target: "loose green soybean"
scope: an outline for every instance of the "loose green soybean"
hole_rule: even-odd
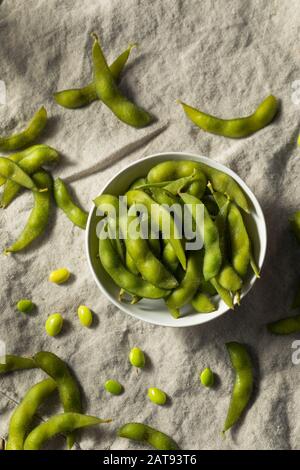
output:
[[[29,299],[20,299],[17,304],[17,308],[20,312],[25,313],[30,313],[35,307],[34,303]]]
[[[253,388],[253,365],[250,356],[245,347],[245,346],[236,342],[232,342],[225,344],[230,357],[231,363],[235,372],[236,376],[231,399],[228,411],[223,430],[224,433],[234,425],[238,421],[245,409],[251,397]]]
[[[85,106],[98,99],[94,82],[90,82],[87,86],[77,89],[73,89],[65,90],[58,92],[54,93],[54,99],[60,106],[71,109],[76,109]],[[112,75],[115,80],[118,81],[126,63],[132,50],[136,45],[132,43],[109,67]]]
[[[70,412],[81,413],[82,410],[80,390],[76,380],[72,375],[66,363],[57,356],[51,352],[41,351],[34,356],[34,361],[36,365],[56,381],[57,384],[61,402],[63,406],[65,413]],[[75,440],[75,436],[71,434],[67,437],[69,449],[73,447]]]
[[[152,387],[148,389],[148,393],[147,394],[149,399],[154,403],[161,406],[165,404],[167,400],[167,396],[165,392],[157,388],[153,387]]]
[[[91,426],[102,423],[108,423],[112,420],[105,420],[95,417],[73,412],[68,412],[66,413],[53,416],[47,421],[34,428],[27,437],[24,444],[24,450],[39,450],[50,439],[59,434],[71,433],[78,429]]]
[[[206,368],[201,372],[200,377],[201,384],[206,387],[212,387],[214,384],[214,374],[210,368]]]
[[[135,347],[131,349],[129,356],[129,360],[131,364],[135,367],[140,368],[144,368],[145,364],[145,357],[144,353],[140,348],[136,347]]]
[[[177,443],[169,436],[147,425],[140,423],[127,423],[121,427],[118,431],[118,436],[124,438],[130,439],[136,441],[147,444],[155,449],[160,450],[179,450]]]
[[[59,177],[54,182],[54,197],[57,205],[66,215],[72,222],[75,225],[85,230],[88,216],[87,212],[82,209],[74,203],[66,185]]]
[[[90,327],[92,323],[93,319],[93,316],[91,311],[87,306],[83,305],[82,305],[78,307],[78,314],[79,320],[82,325],[86,327]]]
[[[33,359],[31,358],[24,357],[13,355],[6,355],[4,356],[0,356],[0,374],[8,373],[14,371],[28,369],[32,369],[37,367]]]
[[[59,154],[55,149],[45,145],[36,145],[22,152],[23,156],[18,163],[19,167],[25,172],[29,175],[31,175],[40,170],[43,165],[48,164],[59,161]],[[5,185],[3,193],[1,199],[1,206],[5,208],[13,201],[18,194],[21,188],[20,184],[12,180],[8,180]],[[15,155],[21,155],[20,153]]]
[[[66,268],[60,268],[51,272],[48,279],[50,283],[51,282],[57,284],[61,284],[67,282],[70,277],[70,271]]]
[[[281,319],[272,323],[269,323],[267,327],[268,327],[269,332],[270,332],[277,335],[287,335],[300,332],[300,315],[296,315]]]
[[[94,80],[97,96],[120,120],[129,125],[137,128],[144,127],[150,124],[153,120],[152,116],[147,112],[128,100],[125,96],[122,95],[118,88],[104,56],[97,37],[96,34],[93,34],[94,41],[92,54],[93,58],[93,68]]]
[[[6,450],[23,450],[24,443],[26,434],[33,419],[39,407],[57,388],[56,382],[50,378],[42,381],[36,384],[28,390],[21,402],[15,410],[10,420],[9,429],[8,442],[7,440]]]
[[[47,121],[47,112],[45,108],[41,107],[35,114],[25,130],[19,133],[6,137],[0,138],[0,151],[11,151],[20,149],[29,145],[37,139],[42,132],[46,125]]]
[[[33,192],[34,202],[34,206],[27,222],[21,234],[16,242],[9,247],[5,249],[5,253],[13,253],[18,252],[26,248],[35,240],[45,232],[49,219],[51,203],[52,177],[46,171],[42,170],[33,174],[33,179],[38,188],[47,188],[46,192]]]
[[[58,335],[61,331],[63,326],[63,317],[58,313],[54,313],[49,316],[46,321],[45,325],[45,329],[48,335],[53,337]]]
[[[223,119],[207,114],[180,101],[179,102],[182,106],[187,116],[192,122],[205,131],[208,132],[219,135],[232,138],[241,138],[246,137],[256,132],[271,123],[275,116],[278,109],[278,100],[272,95],[270,95],[260,104],[254,113],[246,117],[231,119]]]
[[[105,382],[105,390],[111,394],[115,395],[119,395],[123,393],[124,389],[122,385],[116,380],[110,379]]]

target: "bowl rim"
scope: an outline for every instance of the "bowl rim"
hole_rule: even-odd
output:
[[[170,151],[152,154],[134,161],[114,174],[104,185],[102,189],[97,194],[97,196],[103,194],[108,187],[124,172],[144,161],[162,157],[167,157],[171,161],[175,155],[175,160],[180,160],[179,156],[184,160],[190,159],[196,161],[200,161],[209,166],[230,175],[242,188],[251,202],[255,209],[259,223],[258,235],[260,242],[260,249],[258,265],[261,271],[263,266],[266,254],[267,246],[267,229],[264,214],[260,204],[258,200],[252,191],[241,177],[230,168],[219,162],[208,157],[188,152],[181,152]],[[202,314],[188,315],[182,318],[189,319],[201,318],[201,322],[192,321],[181,324],[176,320],[171,324],[165,324],[157,320],[148,318],[140,318],[129,308],[130,304],[122,304],[114,297],[108,291],[100,281],[93,267],[92,258],[89,247],[91,223],[96,206],[93,203],[88,216],[85,238],[85,249],[88,262],[89,268],[98,287],[104,296],[108,298],[116,307],[137,320],[141,320],[154,325],[168,327],[182,328],[196,326],[207,323],[216,319],[228,312],[229,308],[220,312],[217,310],[211,314]],[[250,291],[254,285],[257,279],[253,274],[249,284],[242,294],[241,298],[245,297]]]

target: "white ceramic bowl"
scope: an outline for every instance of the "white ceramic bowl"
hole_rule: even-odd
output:
[[[145,299],[134,305],[118,301],[118,295],[119,289],[108,275],[103,268],[97,255],[98,249],[98,241],[96,233],[96,207],[93,206],[89,214],[86,233],[86,251],[89,265],[96,283],[104,295],[121,310],[138,319],[161,326],[178,327],[184,327],[202,324],[214,319],[224,314],[229,309],[223,301],[218,301],[218,309],[214,312],[207,314],[201,314],[194,312],[191,306],[182,310],[184,316],[178,319],[174,319],[167,310],[163,300],[155,300]],[[262,268],[266,250],[267,239],[265,219],[259,203],[253,193],[239,176],[228,168],[217,162],[206,157],[186,153],[174,152],[157,154],[138,160],[116,174],[103,188],[99,188],[99,194],[109,193],[117,196],[124,193],[135,179],[146,175],[151,168],[161,162],[168,160],[192,160],[201,162],[228,174],[236,180],[248,197],[251,209],[251,215],[245,215],[247,225],[253,244],[254,255],[259,267]],[[242,298],[246,295],[253,286],[256,279],[249,269],[249,276],[246,281],[243,289]]]

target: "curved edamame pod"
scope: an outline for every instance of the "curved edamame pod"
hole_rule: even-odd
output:
[[[17,150],[24,147],[29,145],[36,140],[43,130],[46,125],[47,121],[47,112],[45,107],[41,107],[35,114],[25,130],[19,133],[6,137],[0,138],[0,151],[10,151]]]
[[[118,286],[133,295],[140,297],[156,299],[166,297],[170,292],[169,290],[161,289],[153,285],[139,277],[131,273],[122,263],[117,253],[113,250],[113,246],[109,238],[104,238],[100,233],[99,246],[99,255],[102,265],[106,271]]]
[[[54,96],[55,101],[61,106],[66,108],[73,109],[79,108],[85,106],[98,99],[94,82],[92,82],[84,87],[77,89],[73,89],[63,90],[55,93]],[[133,48],[136,47],[136,44],[131,44],[109,67],[112,75],[115,80],[118,81],[124,67]]]
[[[15,410],[10,420],[8,440],[6,446],[6,450],[23,450],[24,443],[26,434],[29,427],[39,406],[57,389],[56,383],[53,379],[49,378],[38,383],[29,389],[20,403]]]
[[[133,103],[129,101],[126,97],[122,95],[117,86],[113,76],[108,66],[97,37],[95,33],[92,36],[94,40],[92,55],[93,57],[93,70],[96,92],[100,100],[109,107],[114,114],[123,122],[134,127],[140,128],[149,125],[153,120],[152,116],[147,112]]]
[[[196,294],[193,298],[191,303],[193,307],[197,312],[202,313],[210,313],[214,311],[216,311],[216,307],[211,300],[208,295],[203,292],[200,291],[196,293]]]
[[[246,137],[254,133],[268,125],[272,121],[276,114],[278,109],[278,100],[273,95],[269,95],[263,102],[262,101],[254,113],[249,116],[235,119],[223,119],[207,114],[180,101],[179,102],[182,106],[188,118],[199,127],[205,131],[208,132],[219,135],[232,138],[241,138]]]
[[[81,413],[82,410],[80,390],[76,380],[72,375],[66,363],[57,356],[50,352],[42,351],[34,355],[34,360],[35,364],[52,378],[57,383],[60,399],[65,412],[70,412]],[[69,448],[72,448],[76,439],[73,434],[68,434],[67,439]]]
[[[189,194],[185,193],[181,193],[180,195],[184,203],[188,205],[188,207],[191,211],[192,216],[196,223],[197,220],[196,215],[197,206],[203,206],[204,212],[204,249],[205,249],[203,265],[203,274],[205,280],[209,280],[214,277],[218,274],[221,266],[222,261],[222,257],[219,242],[219,236],[217,228],[215,224],[211,218],[206,208],[200,200]]]
[[[165,220],[168,225],[170,229],[170,235],[169,240],[172,245],[177,256],[183,268],[186,269],[186,258],[184,250],[182,245],[182,241],[179,233],[173,218],[168,211],[163,205],[158,204],[148,195],[144,192],[140,190],[131,190],[126,193],[128,205],[130,206],[134,204],[142,204],[146,207],[149,215],[150,213],[152,218],[153,216],[155,222],[159,227],[160,230],[163,230],[164,222]]]
[[[102,423],[108,423],[112,421],[109,419],[105,420],[95,417],[73,412],[69,412],[53,416],[47,421],[34,428],[27,437],[24,444],[24,450],[38,450],[50,439],[58,434],[65,433],[70,433],[78,429],[91,426]]]
[[[34,200],[34,205],[29,218],[21,234],[16,242],[8,248],[5,249],[5,253],[19,252],[27,247],[44,232],[48,223],[51,204],[52,182],[52,176],[43,170],[41,170],[33,175],[33,179],[37,186],[41,188],[46,188],[49,190],[45,192],[33,192]]]
[[[246,212],[249,213],[249,206],[246,197],[237,182],[229,175],[200,162],[182,160],[182,161],[172,160],[163,162],[153,167],[149,172],[147,176],[147,181],[150,183],[168,181],[191,175],[196,170],[203,172],[211,183],[215,190],[228,195],[232,201],[233,201]]]
[[[229,407],[223,430],[223,434],[236,423],[242,414],[250,399],[253,388],[253,365],[249,354],[244,345],[236,342],[230,342],[225,345],[229,354],[231,362],[236,374],[235,382]]]
[[[12,371],[27,369],[32,369],[37,367],[35,363],[32,358],[23,357],[14,355],[6,355],[0,358],[0,374],[5,373],[14,372]],[[1,362],[4,360],[6,362]]]
[[[121,427],[118,431],[118,436],[129,439],[149,444],[152,447],[159,450],[178,450],[179,448],[176,442],[172,438],[161,432],[147,425],[140,423],[127,423]]]
[[[21,169],[19,165],[5,157],[0,157],[0,175],[9,180],[11,180],[21,186],[34,191],[38,191],[38,189],[31,178],[26,172]]]
[[[13,161],[17,161],[20,168],[29,175],[31,175],[40,169],[44,165],[49,164],[53,162],[57,162],[59,158],[59,154],[54,148],[44,145],[35,145],[24,151],[9,157],[7,157]],[[7,180],[5,185],[3,193],[1,199],[1,206],[5,208],[12,202],[17,195],[21,188],[21,186],[16,182],[11,180]]]
[[[66,215],[73,224],[76,225],[84,230],[86,226],[88,216],[87,212],[82,209],[77,205],[73,201],[69,192],[66,184],[58,177],[54,182],[54,197],[57,205]]]
[[[220,285],[216,278],[211,278],[210,281],[212,285],[215,289],[219,295],[220,297],[229,308],[234,309],[234,306],[232,296],[230,292],[227,289]]]
[[[300,332],[300,315],[295,315],[297,316],[292,316],[281,319],[267,325],[268,330],[272,333],[278,335],[287,335]]]
[[[201,279],[201,259],[202,257],[200,251],[194,251],[189,254],[187,262],[187,268],[184,276],[180,284],[177,288],[173,290],[166,300],[166,304],[171,313],[174,318],[180,318],[180,313],[179,309],[185,305],[190,302],[196,293],[200,285]]]
[[[231,203],[228,214],[228,225],[230,237],[232,254],[232,263],[233,267],[238,274],[242,277],[246,275],[250,261],[250,256],[251,252],[250,243],[249,237],[241,214],[238,208],[235,204]]]

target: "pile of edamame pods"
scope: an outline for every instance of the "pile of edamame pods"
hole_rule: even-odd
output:
[[[202,163],[193,161],[165,161],[153,167],[145,178],[140,178],[131,185],[125,195],[127,207],[121,211],[122,199],[109,194],[102,194],[94,200],[98,215],[103,217],[99,239],[99,257],[103,267],[121,290],[120,297],[124,298],[126,293],[130,295],[132,304],[144,298],[155,299],[163,298],[171,314],[176,318],[181,317],[180,309],[190,303],[195,311],[202,313],[208,313],[216,310],[214,295],[218,294],[228,307],[233,309],[235,302],[239,303],[244,281],[251,267],[258,278],[259,271],[254,260],[251,241],[244,221],[243,212],[249,213],[247,198],[240,187],[231,176]],[[200,230],[197,217],[197,209],[202,208],[204,216],[204,234],[203,247],[186,249],[186,240],[180,237],[178,219],[170,211],[177,205],[178,209],[185,205],[190,212],[195,231]],[[151,225],[152,232],[148,238],[138,237],[128,229],[128,221],[137,222],[141,227],[143,222],[138,217],[142,205],[147,210],[147,223]],[[119,228],[114,233],[114,237],[110,236],[110,229],[106,230],[105,223],[110,227],[114,226]],[[165,233],[164,221],[168,221],[169,233]],[[181,217],[180,224],[186,224],[186,217]],[[153,237],[153,218],[157,236]],[[115,210],[110,212],[109,206]],[[185,233],[184,228],[180,233]]]

